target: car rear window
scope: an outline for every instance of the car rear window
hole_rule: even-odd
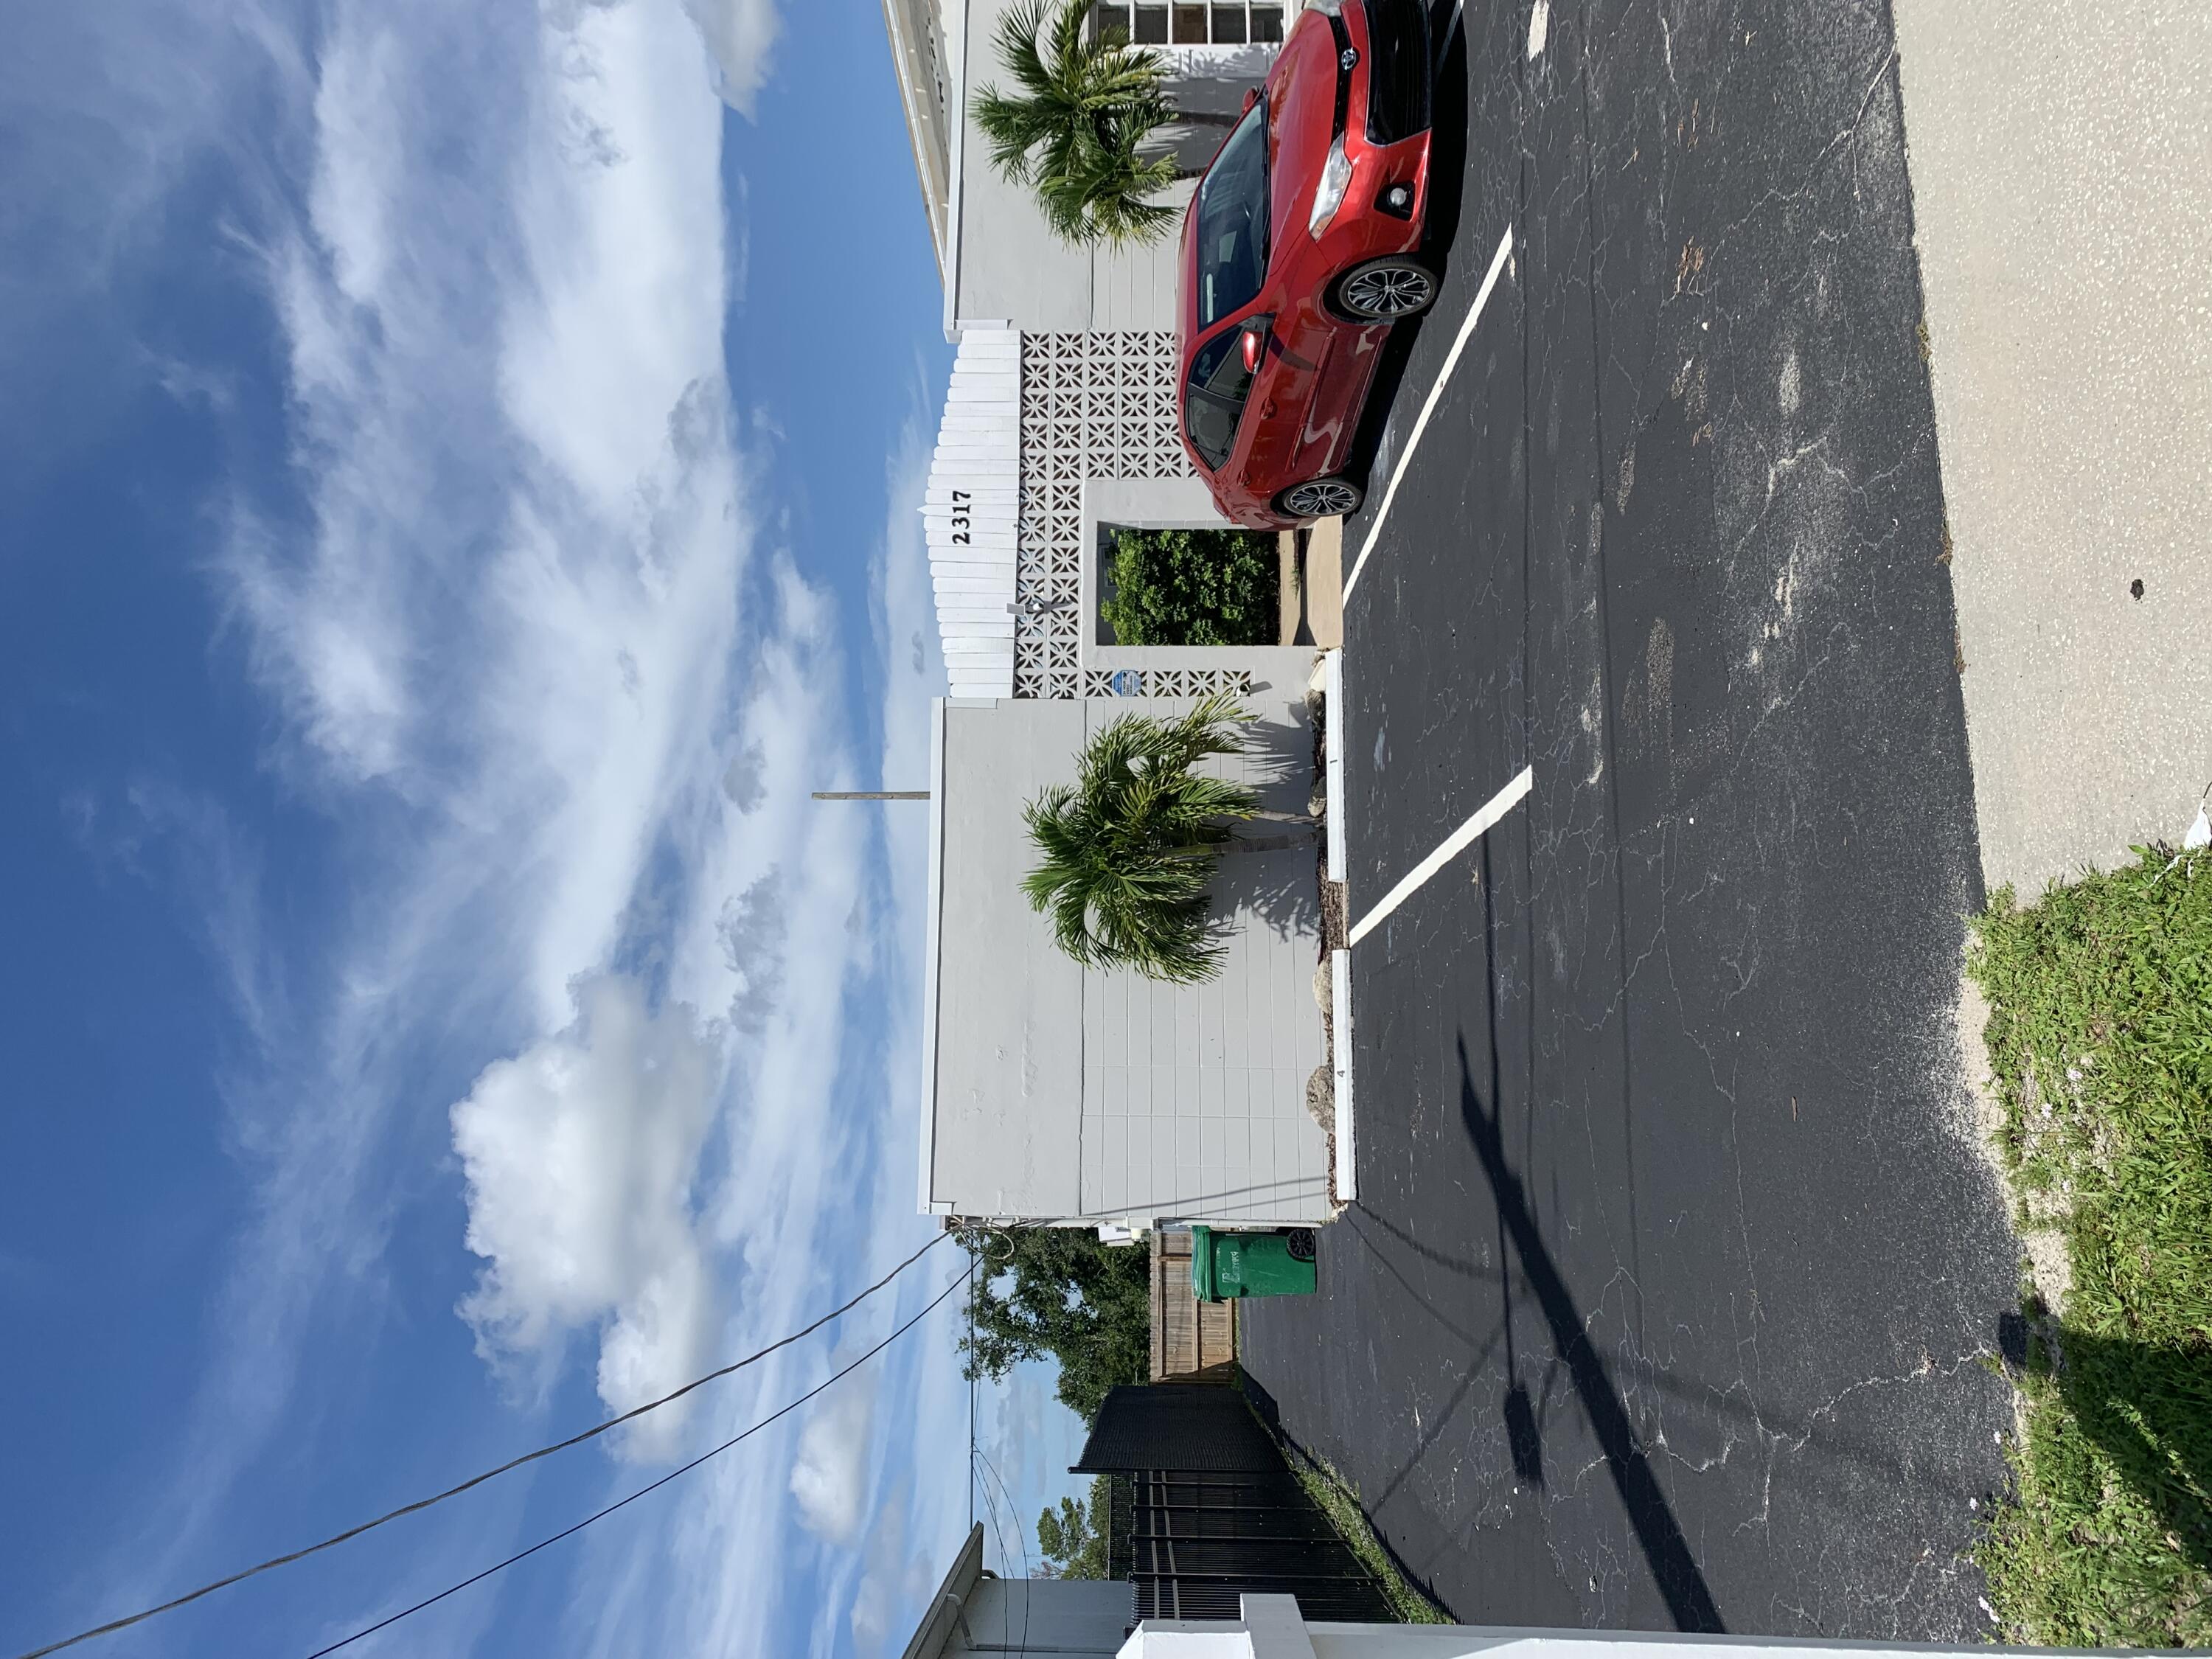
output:
[[[1267,100],[1261,99],[1232,133],[1200,185],[1195,226],[1196,319],[1200,330],[1249,305],[1258,294],[1265,276],[1267,253],[1268,188],[1266,137]]]
[[[1184,422],[1190,441],[1210,467],[1218,471],[1228,459],[1253,378],[1245,368],[1241,344],[1243,330],[1231,327],[1201,347],[1194,357],[1184,392]]]

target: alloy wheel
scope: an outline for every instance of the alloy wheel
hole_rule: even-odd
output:
[[[1379,264],[1357,270],[1343,283],[1339,300],[1346,309],[1365,318],[1392,319],[1412,315],[1427,308],[1435,296],[1435,280],[1429,272],[1418,265]]]
[[[1281,502],[1291,516],[1316,519],[1347,515],[1358,508],[1362,495],[1356,486],[1341,478],[1328,477],[1301,483],[1285,491]]]

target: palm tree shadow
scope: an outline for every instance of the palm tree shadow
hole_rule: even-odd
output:
[[[1309,716],[1300,708],[1287,721],[1274,714],[1249,728],[1245,749],[1234,757],[1224,757],[1207,769],[1242,781],[1256,791],[1261,809],[1274,817],[1244,821],[1235,827],[1235,837],[1218,864],[1212,887],[1212,936],[1215,944],[1229,944],[1246,916],[1257,919],[1284,940],[1320,932],[1320,904],[1314,872],[1319,828],[1304,821],[1315,781],[1313,735]],[[1240,845],[1267,850],[1238,850]]]
[[[1462,1116],[1471,1143],[1492,1192],[1502,1231],[1518,1258],[1525,1285],[1542,1313],[1558,1360],[1563,1364],[1603,1454],[1607,1468],[1662,1598],[1679,1630],[1715,1633],[1725,1630],[1716,1601],[1589,1332],[1586,1319],[1544,1240],[1520,1178],[1506,1161],[1501,1120],[1495,1106],[1486,1110],[1479,1097],[1463,1035],[1457,1042],[1462,1082]]]
[[[1309,833],[1291,836],[1293,846],[1265,852],[1232,853],[1221,860],[1212,883],[1212,933],[1216,942],[1228,944],[1248,919],[1258,921],[1279,939],[1287,940],[1307,935],[1318,936],[1321,925],[1319,895],[1315,878],[1316,854],[1313,836]]]

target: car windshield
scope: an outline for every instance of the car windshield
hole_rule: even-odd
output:
[[[1201,347],[1194,358],[1185,389],[1183,413],[1187,434],[1208,466],[1217,471],[1227,462],[1252,381],[1241,349],[1243,330],[1231,327]]]
[[[1197,326],[1202,329],[1245,307],[1258,295],[1265,276],[1267,253],[1268,191],[1266,136],[1267,104],[1264,98],[1255,105],[1229,138],[1200,186],[1197,201],[1195,264]]]

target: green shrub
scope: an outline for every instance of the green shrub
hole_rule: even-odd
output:
[[[1275,538],[1264,532],[1211,529],[1118,530],[1109,566],[1113,593],[1101,609],[1119,644],[1134,646],[1271,646],[1279,641],[1279,578]]]

